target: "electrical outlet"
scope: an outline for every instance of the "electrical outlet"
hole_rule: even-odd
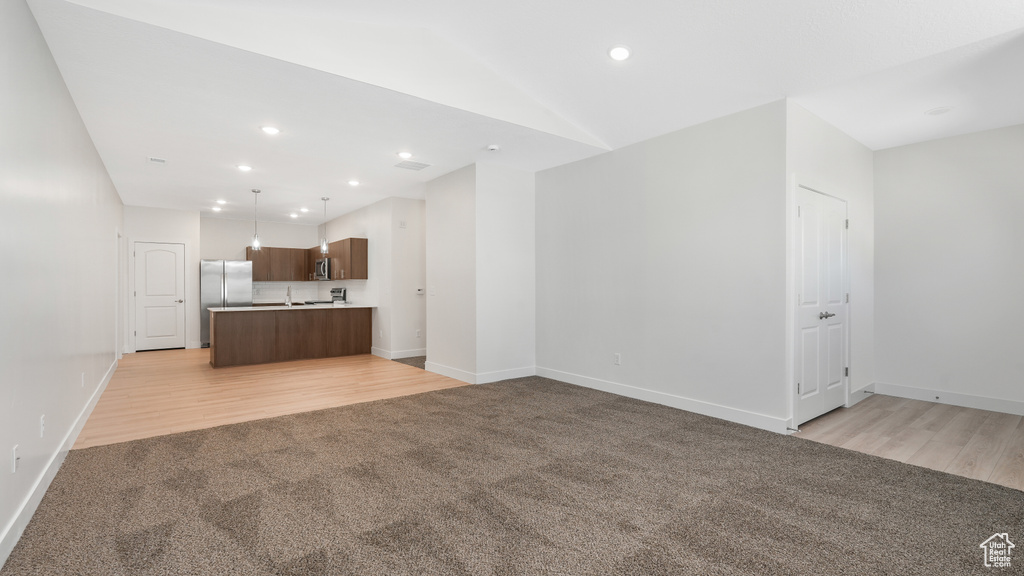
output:
[[[621,354],[619,353],[614,353],[613,356],[613,364],[616,365],[621,365]]]
[[[45,415],[41,415],[40,420],[40,438],[44,438],[45,432]]]
[[[20,456],[18,454],[18,445],[14,445],[12,451],[12,470],[11,468],[12,473],[16,473],[18,469],[20,460]]]
[[[416,331],[416,338],[420,338],[421,336],[421,331],[422,330],[418,329]]]
[[[400,220],[399,223],[399,228],[402,229],[406,229],[407,227],[407,222],[404,220]]]

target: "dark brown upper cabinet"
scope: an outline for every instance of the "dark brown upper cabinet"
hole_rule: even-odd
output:
[[[311,269],[308,260],[308,251],[304,249],[269,247],[264,247],[258,251],[253,251],[250,247],[246,247],[246,258],[253,262],[253,281],[306,281],[310,280]]]
[[[329,243],[329,255],[331,262],[331,268],[330,275],[332,280],[363,279],[368,279],[368,240],[364,238],[350,238]]]
[[[246,260],[252,261],[252,281],[256,282],[263,281],[270,281],[271,269],[271,260],[269,252],[270,249],[265,247],[255,252],[250,246],[246,248]]]

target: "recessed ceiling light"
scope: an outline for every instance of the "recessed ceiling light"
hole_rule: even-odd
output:
[[[930,109],[925,112],[926,115],[935,116],[944,114],[951,111],[954,107],[948,106],[935,107],[937,108]]]
[[[219,200],[217,200],[216,203],[222,205],[226,204],[226,201],[221,199]]]
[[[278,128],[270,126],[264,126],[260,128],[263,132],[269,135],[275,135],[279,134],[280,130]]]
[[[214,212],[218,212],[221,211],[221,207],[219,206],[216,206],[212,207],[212,209]]]
[[[402,159],[408,159],[412,158],[413,155],[409,152],[400,152],[396,155]]]
[[[492,152],[496,152],[500,151],[500,146],[496,144],[492,144],[487,147],[488,151]]]
[[[629,58],[631,54],[630,50],[627,46],[619,45],[615,46],[609,50],[609,57],[616,61],[623,61]]]
[[[353,179],[354,180],[349,180],[348,183],[349,185],[354,187],[359,185],[361,183],[357,180]]]
[[[247,172],[252,170],[252,167],[247,165],[238,165],[237,167],[240,171]]]
[[[301,212],[305,213],[309,211],[309,209],[304,207],[302,208],[300,208],[300,212]]]
[[[296,213],[291,213],[290,216],[292,218],[297,218],[298,216],[298,214]]]

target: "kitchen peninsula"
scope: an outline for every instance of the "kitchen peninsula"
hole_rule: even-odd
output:
[[[372,307],[352,305],[338,306],[279,306],[210,308],[210,363],[214,368],[267,363],[293,360],[344,356],[370,353],[372,338]]]

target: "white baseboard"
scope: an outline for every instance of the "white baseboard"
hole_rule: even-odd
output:
[[[515,378],[519,378],[537,375],[537,368],[533,366],[481,373],[476,373],[476,383],[481,384],[490,383]]]
[[[395,351],[391,351],[391,359],[397,359],[415,357],[426,356],[426,351],[425,347],[420,349],[403,350]]]
[[[459,380],[471,384],[476,384],[476,374],[458,369],[428,361],[425,362],[425,370]]]
[[[851,407],[873,395],[875,391],[875,384],[871,383],[861,388],[850,392],[849,397],[849,401],[846,407]]]
[[[16,514],[0,533],[0,568],[4,565],[31,519],[46,492],[101,396],[117,368],[118,363],[115,359],[87,403],[83,408],[58,449],[51,457],[38,476],[30,492],[22,502]]]
[[[791,423],[790,419],[778,418],[662,392],[612,382],[542,367],[537,367],[537,375],[615,394],[668,406],[782,434],[788,433],[787,428]]]
[[[933,390],[879,382],[875,382],[874,387],[876,393],[885,395],[952,405],[1018,415],[1024,415],[1024,402],[937,390]]]
[[[425,362],[425,369],[429,371],[472,384],[485,384],[513,378],[518,378],[537,375],[536,368],[532,366],[512,369],[480,373],[474,373],[428,361]]]
[[[371,347],[371,354],[390,360],[413,357],[422,356],[426,356],[426,349],[416,349],[408,350],[390,351],[376,347]]]

